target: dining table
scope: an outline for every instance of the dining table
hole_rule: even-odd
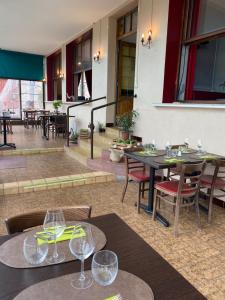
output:
[[[130,151],[129,149],[123,154],[126,156],[139,162],[140,162],[149,167],[149,183],[148,200],[147,205],[142,203],[141,202],[140,207],[148,214],[152,215],[153,211],[154,197],[154,191],[156,170],[160,170],[174,168],[177,166],[177,163],[196,163],[204,160],[208,163],[212,163],[213,160],[220,158],[222,158],[222,156],[215,154],[211,153],[199,154],[197,150],[191,148],[187,153],[183,153],[178,157],[170,158],[166,157],[166,150],[156,150],[155,153],[150,153],[150,152],[143,155],[144,151]],[[166,227],[170,225],[168,220],[157,211],[156,218],[160,223]],[[205,154],[205,159],[204,157]]]
[[[151,288],[154,294],[154,300],[161,300],[165,299],[170,300],[202,300],[206,298],[150,246],[136,233],[116,214],[108,214],[91,218],[86,221],[96,226],[105,233],[107,240],[105,248],[114,252],[118,255],[119,269],[134,274],[146,282]],[[11,300],[23,290],[33,285],[42,281],[73,273],[80,271],[80,262],[76,260],[70,262],[36,268],[28,268],[20,269],[12,268],[0,263],[0,300]],[[0,245],[9,239],[15,237],[15,235],[6,235],[0,237]],[[90,270],[92,257],[89,257],[85,262],[85,270]],[[22,252],[22,249],[17,250]],[[88,289],[85,290],[88,294]],[[63,299],[63,294],[60,298]],[[130,299],[122,299],[125,300],[132,300]]]

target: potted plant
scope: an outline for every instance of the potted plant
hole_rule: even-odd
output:
[[[99,122],[98,123],[98,127],[99,133],[101,133],[105,132],[106,129],[105,128],[104,124]]]
[[[78,143],[79,134],[71,129],[71,134],[70,139],[71,143],[75,144],[79,144]]]
[[[62,101],[60,100],[54,100],[53,102],[53,106],[56,112],[57,114],[58,112],[58,110],[61,105],[62,105]]]
[[[129,139],[130,132],[134,126],[135,124],[135,122],[138,116],[138,112],[134,110],[130,111],[132,112],[128,112],[123,114],[119,116],[117,116],[116,121],[117,126],[118,126],[121,131],[122,139],[127,140]]]

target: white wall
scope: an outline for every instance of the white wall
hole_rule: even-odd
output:
[[[205,149],[212,152],[225,155],[225,118],[224,116],[225,110],[221,109],[191,108],[186,108],[168,107],[155,107],[153,103],[162,103],[163,86],[167,28],[168,12],[169,0],[154,0],[153,23],[153,38],[151,50],[144,48],[138,42],[138,50],[139,54],[137,58],[136,83],[136,92],[138,97],[135,101],[135,109],[139,111],[140,115],[135,128],[135,135],[142,136],[144,142],[148,142],[155,138],[157,144],[161,147],[165,147],[165,143],[169,140],[171,143],[178,144],[183,142],[186,137],[189,137],[191,145],[196,146],[197,140],[201,139]],[[138,33],[139,39],[142,32],[146,33],[149,27],[149,12],[151,9],[151,1],[147,0],[140,0],[139,10],[139,24]]]

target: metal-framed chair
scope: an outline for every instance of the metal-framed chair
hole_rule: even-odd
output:
[[[208,209],[208,223],[212,223],[213,203],[213,199],[216,198],[220,199],[221,201],[225,202],[225,159],[218,159],[212,163],[214,166],[214,170],[213,174],[204,174],[201,179],[200,186],[201,191],[204,192],[204,190],[206,190],[205,194],[209,200]]]
[[[153,213],[153,218],[155,221],[156,215],[156,210],[158,201],[161,200],[167,204],[172,205],[175,209],[174,234],[176,237],[178,234],[178,225],[180,212],[180,208],[194,206],[194,204],[196,208],[197,220],[200,228],[200,221],[199,206],[198,199],[200,186],[200,182],[203,172],[205,168],[205,162],[202,162],[194,164],[184,164],[178,165],[177,170],[181,170],[179,172],[180,179],[160,182],[155,184],[154,202]]]

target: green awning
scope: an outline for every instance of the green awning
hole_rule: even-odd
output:
[[[41,55],[37,55],[19,52],[10,51],[4,50],[0,50],[0,78],[18,79],[23,80],[30,80],[39,81],[43,80],[44,75],[43,58],[45,58]]]

